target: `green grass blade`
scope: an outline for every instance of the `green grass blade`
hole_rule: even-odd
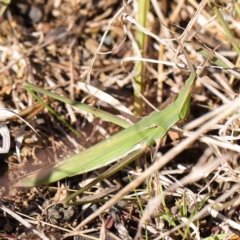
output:
[[[134,90],[134,104],[135,114],[138,118],[142,116],[142,99],[140,94],[138,94],[143,92],[144,80],[143,73],[146,67],[143,65],[146,63],[141,62],[137,62],[135,63],[136,69],[136,73],[138,74],[135,78],[135,82],[136,90]],[[138,9],[137,13],[138,17],[138,23],[145,28],[146,28],[147,24],[147,17],[149,9],[150,1],[148,0],[139,0],[138,3]],[[143,31],[138,28],[137,27],[136,34],[136,39],[139,49],[143,54],[146,52],[147,46],[148,36],[143,33]]]
[[[199,45],[200,44],[192,43],[192,45],[196,47],[196,52],[200,53],[203,56],[207,59],[208,59],[212,62],[221,67],[228,72],[234,75],[235,77],[240,78],[240,73],[239,69],[235,68],[233,64],[231,63],[226,59],[222,56],[221,56],[225,61],[225,62],[218,57],[216,52],[214,52],[204,47]]]
[[[225,21],[222,15],[216,5],[212,2],[211,1],[211,5],[216,13],[219,20],[226,34],[230,41],[230,42],[237,53],[239,57],[240,55],[240,51],[239,46],[238,46],[234,37],[229,27],[228,26],[227,22]]]
[[[240,16],[240,7],[238,3],[236,1],[235,6],[235,11],[238,16]]]
[[[202,48],[204,47],[197,44],[192,44],[198,47],[198,48],[195,50],[199,53],[207,59],[208,59],[219,66],[226,68],[230,68],[230,66],[229,66],[223,61],[216,57],[213,52],[205,48]]]

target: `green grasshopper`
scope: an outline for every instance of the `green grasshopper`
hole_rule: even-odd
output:
[[[51,183],[68,177],[88,172],[95,169],[105,166],[117,161],[119,162],[103,174],[101,179],[109,176],[113,174],[117,171],[122,168],[144,152],[146,148],[154,144],[157,139],[161,139],[167,134],[168,130],[180,120],[185,119],[188,115],[189,111],[191,94],[194,83],[197,74],[192,72],[187,80],[183,89],[174,102],[173,102],[166,108],[159,112],[155,112],[149,116],[144,118],[135,124],[93,146],[74,155],[67,159],[29,174],[20,179],[14,186],[38,186]],[[37,87],[29,83],[25,83],[25,87],[29,92],[32,89],[37,90]],[[76,192],[63,201],[67,203],[80,192]],[[85,188],[80,190],[83,192]],[[97,181],[95,181],[90,184],[93,184]]]
[[[54,182],[67,177],[88,172],[117,161],[119,162],[109,169],[98,178],[82,189],[66,198],[63,202],[68,204],[71,199],[85,190],[89,186],[94,184],[104,178],[109,176],[131,162],[133,160],[144,152],[146,148],[154,144],[158,138],[159,140],[166,135],[170,128],[180,120],[186,118],[189,112],[191,93],[196,78],[196,74],[191,63],[186,57],[191,73],[185,84],[183,89],[174,102],[160,112],[156,112],[144,118],[135,124],[130,126],[125,122],[113,116],[109,116],[113,122],[117,119],[116,123],[127,128],[105,140],[67,159],[53,165],[29,174],[18,181],[14,186],[37,186]],[[239,71],[230,63],[221,57],[220,59],[219,54],[199,45],[196,45],[197,51],[207,59],[222,67],[225,70],[239,78],[240,76]],[[57,99],[61,100],[60,96],[39,88],[29,83],[25,83],[25,89],[44,105],[44,104],[32,91],[36,91]],[[232,41],[233,46],[240,55],[240,51],[227,25],[222,19],[221,22],[227,34],[228,38],[234,40]],[[96,116],[102,117],[101,111],[90,112]],[[219,16],[220,14],[219,10],[215,7],[215,10]],[[66,99],[65,103],[74,103]],[[185,56],[188,54],[184,53]],[[71,104],[75,106],[76,104]]]

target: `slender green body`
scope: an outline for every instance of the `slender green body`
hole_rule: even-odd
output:
[[[155,112],[149,116],[144,118],[135,124],[127,128],[105,140],[65,160],[29,174],[18,181],[14,186],[37,186],[54,182],[67,177],[87,172],[109,164],[125,158],[130,154],[136,151],[144,152],[146,147],[154,144],[155,140],[163,137],[173,125],[175,125],[178,120],[183,119],[188,115],[189,109],[191,92],[196,74],[192,73],[186,82],[182,91],[174,102],[166,108],[159,112]],[[145,148],[141,148],[141,143],[146,143]]]

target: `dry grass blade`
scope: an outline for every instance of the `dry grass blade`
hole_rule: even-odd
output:
[[[0,125],[0,134],[2,135],[2,139],[3,143],[2,148],[0,148],[0,153],[8,153],[10,148],[10,134],[7,125],[6,126],[5,120],[14,115],[15,116],[20,119],[27,125],[37,134],[37,133],[33,127],[26,121],[22,118],[16,113],[13,111],[9,109],[0,108],[0,112],[2,112],[1,119],[1,121],[4,121]]]
[[[211,203],[205,206],[187,223],[188,224],[200,218],[208,211],[208,209],[212,207],[216,204],[220,202],[224,202],[228,197],[230,197],[238,188],[239,190],[240,184],[234,184],[236,185],[232,186],[231,190],[227,192],[222,195],[216,200],[215,199],[214,203]],[[156,238],[156,240],[159,240],[171,233],[181,228],[187,224],[185,223],[184,223],[177,226],[171,230],[166,233],[162,233],[159,237]]]
[[[2,147],[0,147],[0,153],[8,153],[10,148],[10,136],[8,128],[5,122],[4,122],[0,124],[0,133],[2,137]]]
[[[48,238],[62,239],[67,236],[80,235],[96,239],[105,239],[109,232],[118,237],[123,233],[126,238],[153,239],[197,239],[210,240],[233,238],[231,233],[238,229],[239,201],[239,169],[240,140],[239,101],[238,97],[240,69],[238,56],[240,7],[239,1],[232,1],[232,10],[227,1],[215,0],[213,5],[208,0],[198,1],[151,0],[151,8],[145,7],[142,13],[138,8],[140,1],[133,0],[123,1],[38,1],[11,1],[7,7],[8,0],[0,0],[0,13],[4,5],[5,12],[0,17],[0,108],[16,110],[19,116],[27,120],[37,129],[38,137],[18,119],[10,111],[1,112],[0,121],[1,148],[0,195],[5,206],[32,224]],[[26,232],[24,224],[5,214],[2,203],[0,215],[0,238],[39,238],[30,227]],[[143,92],[136,91],[142,99],[142,118],[139,122],[133,116],[135,80],[137,75],[141,75],[144,80]],[[20,176],[26,176],[25,181],[18,183],[27,186],[49,184],[35,188],[9,188]],[[121,186],[116,194],[108,194],[119,182]],[[145,48],[138,45],[146,36],[149,40]],[[17,156],[14,145],[9,143],[11,139],[17,140]],[[95,202],[87,209],[88,205],[74,206],[91,201]],[[146,17],[143,24],[138,19],[139,13]],[[134,37],[139,30],[142,35],[141,39]],[[213,209],[222,215],[211,214]],[[166,101],[165,105],[159,107],[159,103]],[[136,68],[143,63],[145,68]],[[136,164],[130,162],[136,158]],[[75,134],[81,134],[81,139]],[[107,209],[116,203],[115,207]]]
[[[4,121],[13,116],[15,116],[21,120],[28,126],[37,134],[37,133],[33,127],[25,120],[15,112],[13,110],[2,108],[0,108],[1,113],[2,112],[5,112],[5,114],[2,114],[0,120],[0,121]]]
[[[41,239],[45,240],[49,240],[50,239],[43,234],[43,233],[38,230],[25,220],[10,209],[8,208],[0,201],[0,209],[1,209],[5,212],[7,213],[22,224],[29,230],[31,231],[41,238]]]
[[[108,33],[110,29],[110,27],[113,23],[114,21],[125,9],[132,1],[133,0],[127,0],[125,3],[123,0],[123,7],[118,10],[114,17],[113,17],[108,25],[108,27],[106,31],[105,31],[103,35],[100,43],[92,59],[90,64],[90,68],[87,76],[87,84],[90,84],[90,74],[92,70],[93,65],[96,59],[96,57],[100,50]],[[124,40],[126,39],[122,40],[122,43]],[[106,54],[105,52],[104,54]]]
[[[154,34],[147,29],[140,25],[134,18],[129,15],[129,14],[126,13],[121,16],[124,18],[135,25],[144,33],[150,36],[156,40],[160,43],[164,45],[175,52],[175,49],[171,47],[168,43],[168,41],[173,41],[176,39],[163,39]]]
[[[114,98],[110,95],[104,92],[99,89],[95,88],[95,87],[90,85],[86,85],[85,83],[78,82],[77,84],[80,90],[82,90],[105,102],[114,107],[115,109],[119,110],[122,115],[123,116],[131,122],[133,123],[138,121],[137,120],[133,115],[131,111],[123,105],[116,99]]]

